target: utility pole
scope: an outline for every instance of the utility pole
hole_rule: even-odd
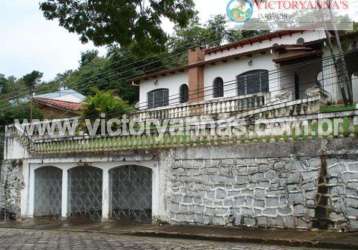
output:
[[[336,70],[337,76],[338,84],[340,88],[343,100],[345,105],[353,104],[353,97],[352,93],[351,80],[349,76],[345,59],[344,52],[341,42],[338,30],[334,22],[334,17],[331,6],[332,2],[333,1],[329,0],[329,13],[331,21],[331,26],[327,27],[326,21],[324,19],[325,27],[325,33],[327,38],[327,42],[333,61]],[[336,46],[338,51],[338,56],[336,57],[333,47],[333,44],[331,39],[331,35],[329,30],[333,30],[336,42]]]
[[[32,123],[33,119],[33,97],[34,87],[33,85],[29,87],[30,91],[30,123]]]

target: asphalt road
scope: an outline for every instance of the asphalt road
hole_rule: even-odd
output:
[[[115,250],[127,249],[131,250],[142,249],[158,249],[162,250],[167,249],[201,249],[205,250],[218,249],[256,250],[289,250],[308,249],[310,248],[279,246],[267,246],[254,244],[232,243],[220,242],[200,241],[157,238],[121,236],[97,233],[78,233],[58,231],[21,230],[15,229],[0,229],[0,249],[13,250],[108,250]]]

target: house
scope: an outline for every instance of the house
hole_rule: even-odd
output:
[[[188,64],[184,66],[145,74],[132,79],[132,83],[140,85],[140,100],[138,105],[141,110],[179,106],[183,104],[212,101],[217,101],[225,99],[241,98],[255,94],[266,93],[265,102],[266,104],[284,100],[288,101],[304,99],[308,97],[313,88],[318,87],[325,91],[331,103],[341,103],[343,98],[337,84],[332,84],[335,80],[335,71],[330,51],[326,43],[326,35],[324,31],[307,31],[295,30],[293,31],[279,31],[242,40],[234,43],[212,48],[196,48],[188,51]],[[343,37],[351,52],[350,59],[355,58],[358,35],[354,34]],[[353,82],[354,101],[358,101],[357,79],[353,73],[357,71],[357,67],[349,72]],[[351,60],[348,65],[357,65]]]
[[[145,223],[158,223],[304,229],[314,228],[351,231],[358,230],[358,206],[358,109],[353,107],[324,112],[321,108],[344,101],[342,94],[350,90],[357,101],[357,33],[344,35],[345,55],[331,54],[331,50],[336,51],[335,46],[328,47],[324,31],[277,31],[214,48],[196,48],[189,51],[188,64],[177,68],[148,73],[131,80],[140,86],[139,110],[117,119],[111,119],[107,124],[107,130],[116,129],[117,134],[84,134],[81,127],[67,125],[73,119],[39,122],[37,131],[28,132],[29,124],[7,126],[2,174],[10,184],[9,197],[12,210],[21,218],[54,217],[68,220],[74,217],[85,217],[95,221],[115,220]],[[48,106],[63,111],[74,99],[65,95],[50,95],[35,97],[37,101],[45,99]],[[345,56],[350,85],[344,85],[346,73],[338,72]],[[64,127],[72,127],[75,134],[56,132]],[[94,122],[91,127],[106,125],[106,120],[102,118]],[[59,124],[54,130],[44,131],[45,125]],[[123,126],[114,125],[114,120],[121,120]]]
[[[45,119],[53,119],[73,117],[78,115],[81,108],[81,105],[85,98],[86,97],[74,90],[66,88],[60,88],[58,91],[46,94],[36,95],[33,97],[33,101],[43,112]]]

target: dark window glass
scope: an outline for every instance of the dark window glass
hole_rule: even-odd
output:
[[[260,78],[261,92],[269,92],[269,76],[268,71],[262,71],[260,74]]]
[[[238,95],[245,95],[246,93],[246,76],[240,76],[237,78],[238,84]]]
[[[169,90],[167,89],[157,89],[148,93],[148,108],[155,108],[159,107],[168,106],[169,104]]]
[[[224,82],[222,78],[220,77],[219,77],[214,80],[213,93],[214,98],[223,97],[224,95]]]
[[[254,94],[260,92],[260,74],[254,73],[247,75],[247,94]]]
[[[253,94],[261,92],[269,92],[269,80],[268,71],[266,70],[253,70],[255,71],[250,71],[240,75],[237,77],[238,91],[238,95],[246,95]]]
[[[182,84],[180,87],[180,103],[184,103],[188,102],[189,98],[189,89],[187,84]]]

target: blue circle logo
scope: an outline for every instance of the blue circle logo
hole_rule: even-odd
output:
[[[227,6],[227,14],[230,20],[237,23],[243,23],[251,19],[253,14],[253,5],[252,0],[230,0],[230,1]]]

